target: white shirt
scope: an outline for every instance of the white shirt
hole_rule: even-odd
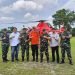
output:
[[[10,34],[9,38],[11,38],[10,41],[10,46],[17,46],[20,42],[19,38],[20,34],[19,32],[14,33],[14,32]],[[12,37],[13,37],[13,38],[12,39]]]
[[[51,39],[50,43],[50,47],[60,46],[59,45],[59,34],[51,32],[50,34],[49,32],[49,35]]]

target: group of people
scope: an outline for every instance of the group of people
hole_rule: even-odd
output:
[[[62,34],[59,35],[59,34],[55,32],[55,29],[52,30],[52,32],[47,32],[46,29],[43,29],[41,35],[38,30],[34,27],[30,30],[26,29],[28,28],[24,28],[19,32],[18,32],[16,27],[14,27],[12,32],[9,36],[6,29],[3,30],[2,41],[2,56],[3,62],[7,62],[8,61],[7,56],[8,50],[10,45],[11,49],[11,61],[14,62],[14,60],[19,61],[18,56],[19,51],[19,47],[21,46],[21,50],[22,54],[21,53],[22,57],[22,61],[24,61],[25,54],[26,52],[26,57],[28,62],[29,60],[29,47],[31,43],[32,57],[33,58],[32,61],[34,61],[38,62],[38,50],[40,50],[40,61],[42,64],[43,60],[43,54],[45,53],[47,61],[48,64],[50,62],[49,58],[50,60],[49,55],[49,48],[48,50],[49,46],[51,48],[52,56],[52,62],[55,62],[56,59],[57,64],[58,63],[62,63],[61,64],[65,63],[65,53],[66,51],[69,60],[69,64],[73,65],[72,61],[71,50],[70,39],[72,36],[68,30],[67,29],[66,27],[65,30]],[[59,53],[59,47],[61,47],[61,56],[62,54],[61,58],[61,62],[60,62]],[[55,54],[56,54],[56,58],[55,59]]]

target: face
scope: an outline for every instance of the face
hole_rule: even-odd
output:
[[[33,28],[34,32],[36,29],[34,26]]]
[[[47,30],[43,31],[44,34],[48,32],[45,31]]]
[[[14,32],[16,33],[17,32],[17,28],[14,28],[13,31]]]
[[[25,31],[27,30],[23,30],[23,33],[27,32]]]
[[[55,33],[55,30],[53,30],[53,33]]]
[[[8,31],[3,31],[4,34],[8,33],[6,32]]]
[[[65,28],[65,31],[67,31],[67,28]]]

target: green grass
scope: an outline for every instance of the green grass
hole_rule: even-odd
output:
[[[43,63],[37,62],[39,63],[33,62],[31,61],[32,59],[31,52],[31,48],[30,50],[30,62],[26,62],[25,60],[25,62],[21,62],[21,51],[20,49],[19,56],[20,61],[18,62],[14,61],[16,62],[13,63],[10,61],[6,63],[3,63],[2,60],[1,55],[2,57],[1,52],[1,45],[0,48],[0,75],[75,75],[75,37],[74,36],[71,40],[72,52],[73,63],[74,65],[72,66],[68,64],[68,60],[67,56],[65,60],[66,62],[67,63],[60,65],[62,64],[52,63],[53,62],[48,63],[50,64],[46,63],[45,55],[44,58],[44,62]],[[11,59],[11,50],[9,50],[8,57],[8,59]],[[51,52],[49,48],[50,57],[50,61],[51,61]],[[60,56],[61,58],[61,54],[60,52]]]

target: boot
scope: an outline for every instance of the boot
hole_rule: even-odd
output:
[[[40,63],[44,62],[43,61],[43,55],[41,55],[40,59]]]
[[[41,59],[40,62],[41,64],[43,61],[43,59]]]
[[[72,65],[73,65],[72,60],[69,60],[69,64]]]
[[[27,57],[27,61],[29,61],[29,57]]]
[[[35,57],[33,55],[33,61],[35,61]]]
[[[4,56],[3,61],[3,62],[7,62]]]
[[[38,55],[36,58],[36,62],[38,62]]]
[[[64,60],[63,58],[60,64],[64,64],[65,63]]]
[[[22,61],[24,61],[24,56],[22,56]]]
[[[49,57],[47,57],[47,63],[49,63]]]

